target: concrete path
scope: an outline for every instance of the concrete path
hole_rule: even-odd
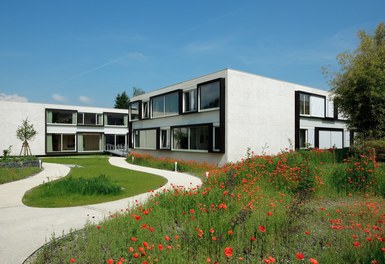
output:
[[[151,195],[147,193],[111,202],[86,206],[71,207],[63,208],[34,208],[25,206],[22,202],[22,198],[25,192],[34,187],[44,182],[62,177],[68,174],[70,170],[68,166],[57,164],[44,163],[42,172],[32,177],[22,180],[6,184],[0,185],[0,263],[15,264],[21,264],[28,256],[45,243],[49,241],[53,234],[57,237],[67,233],[72,229],[81,229],[88,221],[96,223],[113,213],[128,208],[137,202],[135,201],[143,202]],[[112,165],[124,168],[151,173],[164,177],[168,180],[167,184],[156,191],[160,191],[165,188],[169,188],[171,184],[175,186],[182,186],[186,188],[194,188],[202,184],[199,178],[186,174],[149,168],[128,164],[124,158],[113,157],[108,160]]]

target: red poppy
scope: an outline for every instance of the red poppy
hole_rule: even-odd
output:
[[[266,230],[265,226],[261,225],[260,224],[259,228],[258,228],[260,232],[266,232]]]
[[[195,210],[193,209],[191,209],[189,210],[190,214],[194,214],[195,212]]]
[[[304,258],[304,257],[303,253],[299,252],[297,253],[296,254],[296,258],[299,260],[303,260]]]
[[[131,237],[131,241],[134,242],[137,240],[135,237]]]
[[[110,264],[114,264],[114,260],[110,258],[107,260],[107,263]]]
[[[102,227],[99,225],[98,224],[97,229],[100,229]]]
[[[360,242],[356,241],[354,243],[353,241],[353,246],[357,248],[361,247],[360,246]]]
[[[251,241],[255,241],[256,239],[253,235],[250,239]]]
[[[162,251],[164,248],[165,247],[161,244],[158,244],[158,249]]]
[[[318,264],[318,261],[316,259],[312,258],[309,259],[309,260],[311,264]]]
[[[267,213],[268,216],[272,216],[273,213],[271,212],[267,212]]]
[[[70,263],[76,263],[76,259],[75,258],[71,258],[70,261]]]
[[[145,247],[148,247],[148,242],[143,242],[143,246]]]
[[[139,254],[138,253],[134,253],[133,256],[134,258],[138,258],[139,256]]]
[[[135,251],[133,247],[129,247],[129,251],[132,253]]]
[[[231,247],[227,247],[224,249],[224,253],[226,257],[231,257],[233,254],[233,249]]]
[[[165,240],[168,241],[170,240],[170,237],[166,235],[165,237],[164,235]]]

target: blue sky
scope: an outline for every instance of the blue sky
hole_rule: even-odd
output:
[[[297,1],[279,0],[264,1],[240,0],[151,1],[95,0],[33,0],[0,0],[0,100],[17,100],[34,102],[113,107],[116,95],[124,91],[131,95],[133,86],[150,91],[227,68],[231,68],[272,78],[327,90],[329,86],[321,71],[321,66],[329,66],[337,70],[336,56],[343,51],[355,49],[358,43],[357,30],[373,31],[380,22],[385,22],[385,0],[324,0],[320,1],[302,0]]]

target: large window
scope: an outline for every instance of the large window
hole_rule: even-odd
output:
[[[76,150],[75,134],[47,134],[47,152],[71,152]]]
[[[300,114],[303,115],[310,115],[310,95],[300,93]]]
[[[178,114],[179,112],[179,99],[178,92],[168,94],[164,95],[155,97],[151,99],[152,108],[152,117],[160,117]]]
[[[79,125],[102,125],[103,120],[103,116],[102,114],[90,113],[78,113],[77,116],[77,121]]]
[[[195,88],[194,90],[190,90],[183,93],[183,112],[189,112],[196,111],[197,109],[197,91]]]
[[[221,82],[217,81],[215,82],[209,83],[199,86],[200,100],[200,109],[202,110],[207,109],[218,108],[220,104],[220,83]]]
[[[47,110],[47,123],[60,124],[76,124],[76,113],[75,111],[59,110]]]
[[[149,130],[135,130],[134,133],[134,144],[135,148],[148,149],[156,149],[156,131],[155,129],[151,129]]]
[[[112,114],[105,114],[105,124],[111,126],[127,126],[128,124],[128,115],[122,114],[114,114],[110,113]]]
[[[139,102],[135,102],[130,104],[130,120],[138,120],[139,118]]]
[[[82,134],[78,134],[78,151],[102,151],[102,134],[96,133],[80,133]]]
[[[198,126],[194,127],[189,127],[173,128],[173,149],[190,150],[203,150],[207,151],[208,149],[209,135],[208,130],[209,132],[208,126]]]

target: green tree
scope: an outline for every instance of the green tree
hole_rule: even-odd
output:
[[[359,31],[358,36],[360,40],[359,46],[352,52],[343,52],[337,56],[337,60],[340,67],[339,72],[327,73],[330,78],[331,92],[334,97],[334,101],[338,108],[348,119],[349,128],[358,132],[363,139],[377,139],[385,137],[385,24],[380,22],[373,34],[368,33],[364,31]]]
[[[29,121],[27,117],[26,119],[22,121],[22,123],[17,129],[16,133],[16,137],[23,142],[21,150],[19,155],[21,156],[22,152],[24,156],[32,155],[32,153],[29,146],[29,141],[33,140],[33,138],[37,135],[37,131],[34,129],[33,125]]]
[[[145,94],[145,92],[142,88],[134,87],[133,88],[132,95],[133,97],[138,96],[144,94]]]
[[[120,94],[119,92],[115,99],[115,104],[114,108],[123,109],[128,109],[129,107],[130,99],[125,91]]]

